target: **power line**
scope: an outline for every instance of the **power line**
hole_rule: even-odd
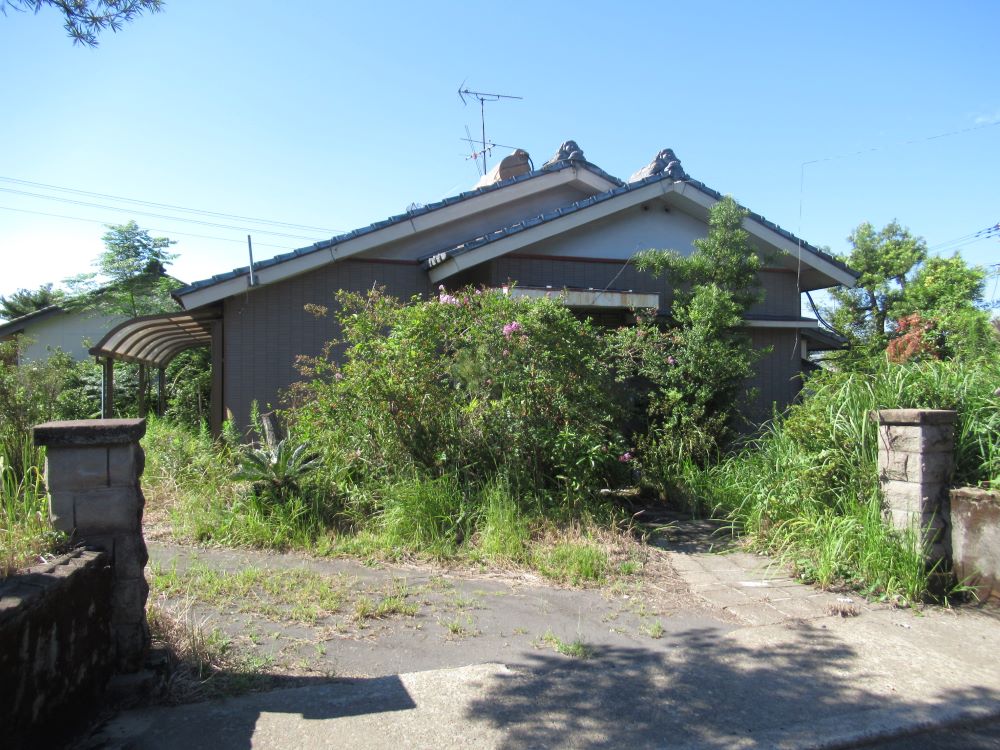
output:
[[[911,145],[993,127],[1000,126],[1000,121],[983,124],[937,134],[898,142],[881,146],[873,147],[849,153],[824,157],[808,161],[802,162],[802,166],[824,162],[844,159],[875,152],[883,151],[900,146]]]
[[[49,196],[32,192],[0,187],[1,192],[54,201],[87,207],[126,212],[132,214],[188,223],[217,228],[244,231],[248,230],[246,226],[236,226],[194,219],[171,216],[142,210],[121,208],[122,207],[56,196]],[[261,229],[254,229],[257,233],[293,239],[299,239],[311,242],[315,241],[315,236],[306,236]]]
[[[39,188],[110,200],[120,201],[157,208],[207,215],[227,219],[234,219],[256,223],[295,229],[328,233],[332,235],[343,233],[344,230],[312,226],[231,214],[149,201],[55,185],[30,181],[9,177],[0,176],[0,181]]]
[[[105,225],[105,226],[113,222],[54,213],[36,211],[5,206],[0,206],[0,210],[4,210],[37,215],[60,218]],[[244,244],[246,240],[236,239],[182,232],[171,229],[166,229],[150,227],[150,231],[168,232],[172,235],[177,235],[219,241],[232,242]],[[277,245],[265,243],[255,243],[259,246],[285,250],[294,250],[294,247]]]

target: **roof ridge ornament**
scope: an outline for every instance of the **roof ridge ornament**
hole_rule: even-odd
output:
[[[563,161],[585,161],[584,153],[575,141],[569,140],[561,145],[555,155],[549,160],[543,164],[543,168],[550,166]]]
[[[672,149],[666,148],[657,153],[651,163],[639,170],[629,177],[628,182],[630,183],[639,181],[645,178],[662,174],[672,180],[685,180],[689,178]]]

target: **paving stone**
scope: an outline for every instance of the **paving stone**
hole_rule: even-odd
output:
[[[772,625],[779,624],[785,621],[786,617],[783,613],[771,606],[766,604],[756,603],[758,604],[749,604],[727,607],[726,611],[754,625]]]

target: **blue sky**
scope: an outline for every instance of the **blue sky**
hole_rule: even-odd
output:
[[[140,18],[92,49],[71,45],[54,11],[0,15],[0,66],[3,70],[3,147],[0,153],[0,294],[84,272],[101,248],[102,223],[136,222],[178,240],[173,274],[190,282],[246,263],[246,232],[252,232],[258,260],[470,188],[479,177],[461,137],[480,128],[478,106],[462,106],[458,86],[524,97],[486,105],[487,136],[497,143],[523,147],[539,165],[566,139],[576,139],[591,162],[624,179],[664,147],[674,148],[688,173],[813,243],[844,253],[848,233],[864,219],[879,226],[896,218],[943,255],[958,249],[971,263],[1000,263],[1000,238],[961,240],[1000,221],[1000,47],[996,43],[1000,2],[862,2],[570,3],[297,3],[170,0],[162,14]],[[38,184],[311,227],[295,228],[164,208],[46,188]],[[991,279],[986,296],[1000,295]]]

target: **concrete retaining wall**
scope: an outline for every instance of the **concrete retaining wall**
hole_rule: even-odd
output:
[[[0,744],[7,748],[57,746],[88,718],[114,670],[117,653],[111,635],[112,570],[110,556],[101,551],[76,550],[52,563],[31,568],[26,573],[3,580],[0,584]]]
[[[113,569],[111,615],[111,634],[116,651],[116,665],[119,672],[135,672],[142,667],[150,643],[145,611],[148,588],[144,575],[148,554],[142,534],[141,523],[144,500],[140,485],[140,477],[144,468],[144,454],[139,442],[145,431],[145,419],[85,420],[45,423],[34,428],[34,444],[47,447],[46,478],[50,496],[50,517],[55,528],[66,533],[73,542],[101,549],[108,553]]]
[[[954,572],[958,581],[973,586],[980,601],[992,600],[1000,604],[1000,493],[973,488],[962,488],[950,491],[952,561]]]

